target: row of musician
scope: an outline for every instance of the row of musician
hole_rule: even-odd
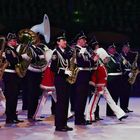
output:
[[[22,121],[18,119],[16,112],[18,89],[19,81],[24,83],[26,90],[28,98],[28,121],[35,121],[35,119],[40,113],[42,106],[45,102],[43,101],[43,97],[46,98],[46,93],[52,95],[53,99],[57,102],[56,106],[55,121],[56,130],[61,131],[68,131],[73,129],[67,126],[66,121],[62,121],[67,117],[67,111],[63,112],[64,110],[62,104],[63,100],[67,100],[65,96],[61,98],[57,96],[63,96],[59,94],[63,90],[69,92],[70,90],[67,86],[66,82],[71,85],[69,87],[75,86],[74,91],[78,93],[80,87],[83,91],[80,90],[82,99],[80,99],[77,94],[75,98],[77,105],[74,104],[73,110],[75,113],[75,124],[79,125],[88,124],[95,120],[95,116],[93,115],[98,107],[99,95],[104,95],[106,92],[109,96],[105,97],[109,104],[113,112],[119,112],[115,114],[119,120],[128,117],[124,113],[128,111],[128,107],[129,97],[125,97],[126,103],[121,106],[122,110],[116,106],[118,101],[119,95],[113,95],[114,90],[116,86],[117,88],[116,82],[122,83],[121,82],[120,76],[127,75],[127,79],[128,85],[133,85],[139,72],[137,64],[138,56],[138,52],[131,52],[129,44],[124,44],[122,49],[122,53],[116,52],[116,46],[113,44],[108,47],[108,54],[104,49],[99,46],[99,44],[95,38],[92,39],[88,46],[86,40],[87,38],[83,32],[81,32],[77,35],[75,39],[76,43],[75,47],[70,47],[67,45],[66,38],[64,33],[59,34],[56,39],[56,47],[53,51],[46,46],[45,44],[41,43],[36,33],[28,29],[24,29],[19,32],[18,36],[20,41],[18,45],[16,35],[9,33],[7,37],[7,43],[4,37],[1,37],[1,57],[0,55],[1,63],[1,68],[0,77],[4,84],[4,95],[5,96],[1,95],[1,100],[5,99],[4,96],[6,97],[6,123],[17,123]],[[88,93],[89,85],[90,84],[92,88],[90,87],[91,93],[99,93],[97,97],[93,94],[94,95],[89,103],[86,117],[84,117],[85,103],[87,97],[83,92]],[[41,101],[38,105],[38,101],[40,94],[40,86],[44,92],[42,95],[42,104]],[[115,115],[108,108],[107,113],[108,116]],[[86,82],[81,80],[84,78],[88,80]],[[114,89],[107,87],[107,84],[114,88]],[[69,105],[63,104],[64,108]],[[59,113],[62,109],[62,115]],[[42,80],[42,72],[44,73]],[[80,79],[80,75],[82,75],[82,79]],[[92,101],[96,101],[95,105]],[[89,72],[91,78],[86,78],[89,77]],[[63,85],[59,85],[60,82]],[[85,74],[81,73],[85,72]]]

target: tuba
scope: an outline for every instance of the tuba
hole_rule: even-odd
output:
[[[5,41],[6,43],[5,37],[0,37],[0,80],[2,80],[3,75],[4,71],[9,64],[9,62],[3,57],[5,46]]]
[[[34,55],[32,47],[32,44],[36,44],[39,40],[39,39],[36,33],[29,29],[23,29],[19,31],[18,35],[19,39],[22,44],[17,47],[19,59],[19,61],[15,67],[16,72],[19,77],[22,78],[25,76],[28,66],[29,66]],[[21,58],[20,56],[24,55],[22,54],[27,54],[28,58],[28,59]]]

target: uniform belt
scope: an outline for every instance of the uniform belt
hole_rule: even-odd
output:
[[[11,69],[5,69],[4,72],[12,73],[16,73],[16,71]]]
[[[29,71],[36,72],[42,72],[47,68],[45,67],[40,69],[34,68],[31,66],[29,66],[28,69]]]
[[[125,69],[125,71],[131,71],[131,69]]]
[[[115,76],[122,75],[122,71],[121,73],[108,73],[109,76]]]
[[[94,69],[92,68],[86,68],[78,67],[79,71],[80,70],[90,71]],[[67,68],[59,68],[59,70],[65,70]]]
[[[79,70],[84,70],[82,71],[86,70],[84,71],[90,71],[94,69],[92,68],[86,68],[78,67]]]

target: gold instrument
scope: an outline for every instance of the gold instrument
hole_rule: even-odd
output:
[[[35,44],[39,42],[39,38],[37,34],[33,31],[29,29],[23,29],[19,31],[18,34],[19,39],[22,44],[29,44],[30,43]]]
[[[22,43],[18,52],[18,55],[21,56],[23,54],[27,54],[28,58],[29,56],[28,60],[26,59],[19,59],[19,61],[17,65],[15,67],[16,72],[19,77],[23,78],[25,76],[27,69],[30,64],[33,57],[33,52],[31,47],[30,46],[30,45],[35,44],[39,41],[39,39],[36,33],[32,31],[29,29],[23,29],[21,30],[20,30],[18,34],[19,38],[19,39],[21,42]]]
[[[74,52],[72,57],[70,61],[70,65],[69,70],[72,71],[72,75],[70,77],[69,75],[67,79],[66,79],[68,83],[73,84],[75,83],[78,75],[79,69],[76,65],[75,63],[76,55],[76,49],[74,49]]]
[[[5,41],[6,43],[5,38],[6,37],[0,37],[0,80],[2,80],[3,75],[4,71],[9,64],[9,63],[6,59],[5,60],[3,56],[5,47]]]
[[[140,72],[137,66],[138,54],[138,52],[135,52],[136,54],[134,62],[132,64],[131,71],[131,75],[129,77],[128,82],[132,85],[135,83],[136,79],[137,76]]]

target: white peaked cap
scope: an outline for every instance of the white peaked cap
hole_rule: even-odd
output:
[[[98,48],[96,51],[97,55],[99,55],[99,56],[103,61],[106,57],[110,57],[106,51],[107,50],[105,50],[102,48]]]

